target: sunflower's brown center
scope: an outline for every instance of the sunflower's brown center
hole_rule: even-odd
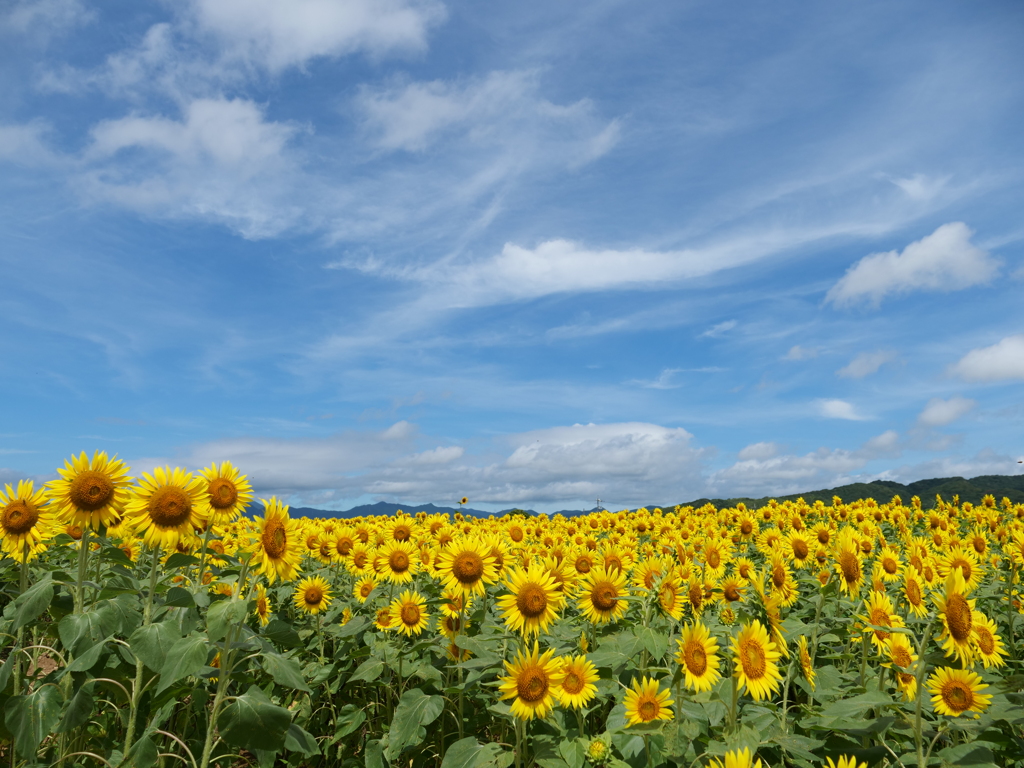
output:
[[[238,490],[235,484],[230,480],[226,478],[218,477],[208,483],[208,492],[210,504],[214,509],[221,510],[229,508],[237,502],[238,498]]]
[[[304,601],[308,606],[313,607],[319,606],[324,601],[324,594],[322,588],[314,585],[306,588],[303,595]]]
[[[735,582],[727,582],[723,589],[723,597],[729,602],[734,602],[740,600],[740,592]]]
[[[856,555],[849,550],[843,550],[839,557],[839,564],[842,575],[847,584],[855,584],[861,577],[861,569],[860,562]]]
[[[511,540],[517,543],[523,541],[525,536],[524,532],[522,528],[518,526],[514,526],[509,529],[508,533]]]
[[[706,672],[708,666],[706,652],[703,644],[696,641],[691,641],[685,645],[684,653],[684,657],[686,665],[691,674],[698,677],[702,675]]]
[[[388,607],[378,609],[376,619],[378,626],[387,627],[390,625],[390,611]]]
[[[660,708],[656,700],[650,698],[646,698],[638,704],[637,712],[642,721],[646,722],[650,722],[657,718]]]
[[[871,610],[870,619],[871,623],[876,626],[889,626],[891,619],[889,613],[883,608],[876,607]],[[883,631],[875,630],[875,636],[880,640],[885,640],[889,638],[890,633]]]
[[[365,551],[357,551],[352,556],[352,563],[355,568],[360,569],[364,568],[367,562],[368,556]]]
[[[797,559],[802,560],[806,559],[810,552],[808,543],[803,538],[795,538],[792,542],[792,550]]]
[[[621,571],[623,568],[623,564],[621,559],[616,553],[609,553],[604,556],[604,565],[607,570],[617,570]]]
[[[916,607],[922,605],[922,596],[919,583],[914,579],[910,579],[906,583],[905,590],[909,603]]]
[[[899,568],[898,563],[895,559],[889,556],[883,558],[882,563],[882,567],[885,572],[890,575],[896,574]]]
[[[618,591],[613,583],[603,581],[595,584],[591,590],[591,601],[595,608],[601,611],[611,611],[615,606],[618,599]]]
[[[348,536],[340,536],[335,542],[335,549],[337,553],[343,557],[345,557],[349,555],[354,545],[354,542],[352,538]]]
[[[482,578],[484,571],[484,562],[482,557],[475,552],[469,551],[464,551],[455,557],[452,563],[452,574],[462,585],[471,585],[476,583]]]
[[[392,531],[392,538],[397,541],[407,541],[411,538],[412,532],[410,526],[406,524],[397,524]]]
[[[706,562],[709,567],[714,568],[718,568],[721,563],[721,556],[718,550],[714,548],[712,548],[706,552]]]
[[[741,522],[740,526],[740,530],[743,535],[747,536],[751,534],[753,530],[753,525],[752,521],[746,519]]]
[[[7,535],[19,535],[29,533],[40,517],[36,506],[30,502],[23,499],[15,499],[6,505],[0,515],[0,524]]]
[[[987,546],[987,542],[985,538],[981,536],[975,536],[972,541],[973,547],[978,554],[984,554]]]
[[[703,601],[703,591],[699,584],[694,583],[689,586],[688,593],[689,600],[695,609],[699,609],[702,605]]]
[[[418,605],[414,603],[406,603],[401,607],[400,615],[402,622],[407,626],[416,626],[419,622],[421,618],[421,611]]]
[[[545,591],[540,585],[534,584],[526,584],[519,592],[516,598],[516,604],[519,611],[528,619],[533,619],[543,615],[547,608],[548,600]]]
[[[959,567],[965,581],[970,582],[973,572],[972,565],[968,559],[961,557],[956,557],[951,560],[950,565],[951,568],[955,568]]]
[[[64,531],[76,541],[81,539],[83,535],[83,530],[81,526],[74,524],[68,526]]]
[[[167,528],[177,527],[188,521],[192,511],[191,502],[187,493],[182,489],[176,486],[164,486],[153,493],[148,503],[148,510],[149,516],[156,525]]]
[[[973,625],[971,609],[966,599],[960,593],[953,593],[947,598],[945,615],[950,635],[958,642],[964,642],[970,637]]]
[[[970,708],[973,702],[973,693],[969,686],[960,680],[952,680],[945,683],[941,690],[941,695],[944,703],[949,709],[958,714]]]
[[[257,613],[261,616],[266,616],[269,612],[269,600],[265,597],[260,597],[257,601]]]
[[[751,568],[751,564],[747,562],[744,562],[739,565],[738,572],[741,577],[745,579],[749,579],[750,575]]]
[[[318,535],[314,533],[307,536],[306,541],[306,545],[307,549],[311,550],[315,550],[319,549],[319,542]]]
[[[578,674],[573,670],[569,670],[566,674],[562,684],[563,689],[569,694],[574,695],[581,693],[585,687],[585,679]]]
[[[828,544],[830,537],[830,533],[827,529],[817,530],[817,539],[820,544]]]
[[[912,661],[910,653],[904,646],[895,646],[891,652],[891,657],[894,664],[905,669],[909,669],[912,665]]]
[[[909,685],[916,680],[914,674],[906,672],[897,672],[897,675],[901,684],[905,687]]]
[[[579,557],[575,562],[575,567],[578,573],[583,574],[589,573],[592,568],[592,560],[588,557]]]
[[[388,562],[391,569],[396,573],[403,573],[409,570],[410,564],[410,559],[407,553],[397,548],[390,554]]]
[[[320,543],[318,548],[319,550],[320,557],[324,559],[330,559],[332,556],[332,545],[329,541]]]
[[[975,629],[975,635],[977,644],[981,652],[985,655],[991,655],[995,649],[995,641],[992,634],[987,627],[980,626]]]
[[[748,638],[742,641],[740,649],[740,660],[743,671],[746,677],[751,680],[759,680],[764,676],[767,669],[767,661],[765,652],[760,643]]]
[[[115,486],[110,477],[103,473],[93,470],[83,470],[71,482],[69,493],[69,498],[73,505],[82,510],[89,512],[93,512],[103,508],[113,499],[115,492]]]
[[[777,562],[773,565],[772,572],[772,581],[776,589],[780,589],[786,584],[786,571],[784,566],[781,562]]]
[[[540,667],[532,666],[523,670],[517,677],[517,693],[519,698],[528,703],[534,703],[542,700],[548,692],[549,683],[547,675]]]
[[[266,555],[272,559],[279,559],[285,554],[287,547],[287,533],[285,525],[280,519],[273,518],[265,522],[261,536],[261,541]]]

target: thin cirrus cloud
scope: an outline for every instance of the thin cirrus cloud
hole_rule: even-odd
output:
[[[1024,380],[1024,333],[1006,337],[991,346],[975,349],[969,352],[950,368],[951,374],[967,381],[976,382],[993,382],[1013,380]]]
[[[856,263],[827,293],[826,300],[838,307],[847,307],[863,303],[877,308],[887,296],[919,291],[954,291],[991,282],[1001,265],[985,251],[969,242],[973,233],[963,222],[953,222],[939,227],[931,234],[911,243],[900,252],[896,250],[868,255]]]
[[[845,366],[836,371],[836,375],[842,378],[860,379],[876,373],[881,367],[895,358],[895,352],[884,350],[862,353],[858,355]]]
[[[977,404],[975,400],[957,396],[948,399],[934,398],[930,400],[917,418],[919,424],[930,427],[945,426],[961,418],[975,408]]]

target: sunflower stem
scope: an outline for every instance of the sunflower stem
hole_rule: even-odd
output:
[[[862,653],[860,673],[860,688],[866,688],[866,677],[870,639],[870,632],[864,632],[861,639],[862,645]]]
[[[74,613],[79,614],[84,613],[84,584],[87,571],[88,549],[88,540],[89,528],[83,525],[81,538],[79,542],[78,569]]]
[[[203,579],[208,553],[208,549],[212,533],[213,520],[211,514],[211,518],[207,521],[206,530],[203,539],[197,578],[194,592],[197,593],[203,588]]]
[[[464,687],[463,682],[464,676],[464,672],[461,661],[462,653],[461,648],[457,648],[457,656],[456,663],[458,666],[459,682],[458,695],[458,731],[460,740],[464,738]],[[463,596],[460,606],[459,615],[459,632],[464,634],[466,629],[464,620],[465,610],[465,596]],[[519,749],[517,744],[517,761],[519,758]],[[518,726],[517,728],[517,740],[519,736]]]
[[[144,667],[142,660],[137,657],[136,662],[136,673],[130,703],[129,716],[126,731],[124,754],[127,755],[133,745],[136,728],[138,706],[143,687]],[[160,547],[158,546],[153,549],[152,561],[150,573],[149,588],[144,606],[143,619],[143,626],[148,626],[151,622],[152,610],[157,580],[160,557]]]
[[[15,645],[10,653],[15,654],[13,674],[13,695],[18,696],[20,692],[22,659],[20,649],[24,640],[24,626],[18,629]],[[28,562],[29,546],[27,540],[23,545],[20,581],[20,591],[22,595],[27,591],[28,585]]]
[[[934,618],[927,626],[918,649],[919,662],[916,677],[915,727],[914,728],[917,756],[917,765],[923,768],[925,764],[925,760],[923,744],[922,711],[924,691],[923,686],[926,668],[924,653],[930,640],[934,623]]]

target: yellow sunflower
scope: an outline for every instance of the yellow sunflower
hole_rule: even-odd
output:
[[[47,483],[48,495],[58,517],[64,521],[82,528],[97,529],[115,524],[120,520],[130,496],[129,489],[132,479],[127,476],[128,466],[115,457],[110,459],[105,452],[95,452],[90,460],[84,451],[80,456],[74,456],[57,470],[61,478]]]
[[[238,518],[253,498],[252,487],[246,476],[240,474],[230,461],[224,461],[218,466],[216,462],[199,473],[206,482],[206,491],[212,514],[211,522],[224,522]]]
[[[662,611],[669,617],[675,621],[681,620],[686,603],[686,593],[683,587],[681,579],[676,575],[671,575],[664,578],[658,588],[658,604]]]
[[[724,756],[724,762],[714,758],[708,763],[708,768],[762,768],[763,765],[761,759],[754,760],[754,754],[750,752],[749,748],[746,747],[740,750],[735,750],[727,751]]]
[[[918,659],[908,636],[904,634],[892,634],[886,643],[885,652],[893,667],[897,667],[896,672],[897,685],[907,701],[915,701],[917,690],[917,683],[914,666]]]
[[[966,597],[966,585],[959,569],[955,568],[950,571],[946,581],[945,592],[934,597],[938,612],[943,624],[943,632],[939,639],[948,656],[952,656],[958,659],[965,665],[969,665],[973,659],[973,615],[976,601]]]
[[[302,579],[293,591],[293,601],[297,609],[306,614],[314,615],[327,610],[332,601],[332,597],[329,583],[319,575]]]
[[[811,655],[806,635],[801,635],[798,644],[798,654],[801,671],[811,690],[814,691],[816,686],[816,673],[814,669],[814,661]]]
[[[872,591],[869,598],[864,601],[867,615],[862,618],[875,627],[903,627],[903,621],[901,617],[895,613],[891,599],[883,592]],[[883,650],[891,634],[881,629],[873,629],[872,634],[872,641],[878,650]]]
[[[386,606],[377,610],[374,623],[377,628],[381,630],[390,630],[395,628],[392,618],[391,610],[390,606]]]
[[[898,581],[903,567],[901,560],[897,551],[892,546],[886,545],[882,549],[878,557],[877,563],[881,570],[881,578],[887,582],[893,583]]]
[[[148,547],[160,547],[167,551],[175,551],[182,539],[192,539],[195,529],[203,527],[211,513],[202,478],[197,477],[181,468],[157,467],[152,475],[144,472],[125,507],[125,521]]]
[[[365,603],[366,601],[377,585],[375,578],[371,576],[363,576],[355,584],[353,590],[354,597],[361,603]]]
[[[420,634],[427,625],[428,617],[425,598],[417,592],[407,590],[391,603],[390,608],[391,619],[390,626],[409,636]]]
[[[404,584],[412,581],[413,574],[418,570],[419,556],[417,547],[411,542],[393,540],[385,544],[377,550],[374,560],[374,565],[378,568],[381,575],[387,581]]]
[[[670,697],[670,690],[659,691],[659,684],[657,680],[647,677],[641,679],[634,679],[631,686],[626,692],[624,702],[627,727],[649,723],[658,720],[667,720],[672,719],[673,715],[671,708],[674,702]]]
[[[272,612],[272,605],[264,587],[262,584],[257,584],[255,589],[254,600],[256,604],[254,613],[258,618],[262,626],[266,626],[270,620]]]
[[[535,717],[543,719],[553,710],[557,689],[562,681],[563,665],[560,660],[553,658],[555,650],[551,649],[540,655],[536,640],[532,652],[528,654],[521,650],[512,662],[504,661],[507,676],[500,678],[501,699],[513,699],[510,706],[513,716],[521,720],[529,721]]]
[[[5,487],[5,492],[0,490],[0,545],[3,551],[20,562],[30,559],[44,549],[43,543],[55,535],[57,522],[54,511],[46,505],[46,491],[43,487],[37,492],[32,481],[23,480],[18,482],[16,490],[8,483]]]
[[[497,579],[497,559],[484,543],[473,538],[461,537],[442,550],[437,557],[437,565],[444,587],[451,592],[460,592],[468,597],[475,594],[483,597],[487,585],[495,583]]]
[[[867,762],[858,762],[855,757],[843,755],[838,758],[838,762],[834,761],[831,757],[826,758],[826,764],[825,768],[867,768]]]
[[[904,568],[903,579],[903,593],[906,599],[909,611],[919,618],[926,617],[928,609],[924,597],[924,586],[919,572],[911,563]]]
[[[770,640],[766,628],[756,619],[753,623],[743,624],[739,633],[733,640],[735,675],[741,687],[748,689],[755,700],[769,698],[779,689],[782,679],[776,662],[781,656],[774,643]]]
[[[973,616],[973,642],[975,653],[986,669],[992,667],[1001,667],[1005,665],[1004,657],[1006,653],[1005,647],[997,631],[996,624],[992,619],[978,612]]]
[[[927,682],[934,710],[939,714],[956,717],[966,712],[981,713],[989,706],[992,696],[980,692],[989,686],[982,683],[979,675],[973,671],[944,667],[938,669],[929,678]]]
[[[583,655],[565,658],[562,669],[562,680],[555,685],[555,694],[559,701],[564,707],[580,709],[586,706],[596,695],[597,689],[595,684],[599,678],[597,668]]]
[[[855,532],[850,528],[845,528],[837,538],[835,554],[837,572],[841,590],[853,597],[859,594],[864,581],[861,550]]]
[[[585,618],[592,623],[604,623],[617,620],[625,614],[628,603],[623,598],[627,596],[626,585],[626,574],[618,570],[608,571],[603,568],[597,568],[581,579],[578,606]]]
[[[290,518],[287,505],[283,505],[275,496],[268,500],[261,500],[265,507],[264,517],[255,517],[256,537],[248,549],[252,553],[257,572],[265,575],[271,586],[279,576],[283,580],[293,580],[300,569],[302,547],[301,530],[298,523]]]
[[[512,632],[521,632],[525,638],[546,631],[549,625],[556,619],[564,601],[562,594],[556,590],[556,584],[546,569],[541,564],[533,564],[526,570],[511,568],[506,571],[505,581],[510,593],[499,598],[497,604],[502,613],[506,625]]]
[[[718,653],[718,642],[711,634],[706,625],[699,621],[694,624],[683,627],[681,631],[681,638],[677,641],[678,645],[677,660],[684,674],[685,684],[696,692],[710,690],[720,678],[720,661]]]

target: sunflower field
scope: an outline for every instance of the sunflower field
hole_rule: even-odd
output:
[[[254,507],[251,483],[227,461],[195,473],[167,467],[132,478],[123,462],[100,453],[72,457],[43,488],[25,480],[0,492],[0,534],[3,614],[0,623],[0,759],[19,766],[185,767],[546,768],[977,766],[1024,766],[1024,688],[1020,581],[1024,562],[1024,506],[988,497],[979,506],[939,498],[930,510],[914,499],[770,503],[760,509],[693,507],[595,513],[579,517],[509,515],[482,519],[424,513],[354,519],[294,519],[276,497]]]

